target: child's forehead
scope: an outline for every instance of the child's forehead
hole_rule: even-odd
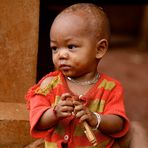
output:
[[[81,16],[73,14],[68,14],[70,13],[62,15],[61,15],[57,18],[56,19],[52,25],[50,32],[52,32],[54,34],[56,32],[62,32],[62,33],[66,31],[66,32],[73,33],[76,35],[78,32],[79,36],[80,34],[83,35],[88,35],[88,32],[90,35],[90,31],[92,35],[93,34],[92,29],[93,28],[90,24],[88,20]]]
[[[85,14],[81,13],[62,13],[62,14],[58,16],[55,20],[55,22],[64,22],[65,23],[70,22],[75,24],[79,24],[83,25],[88,26],[88,24],[91,24],[89,23],[93,21],[90,21],[91,17]]]

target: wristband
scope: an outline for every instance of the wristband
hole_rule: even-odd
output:
[[[92,113],[96,116],[97,120],[97,124],[95,128],[93,128],[93,130],[97,130],[100,124],[101,120],[101,118],[99,114],[95,112]]]

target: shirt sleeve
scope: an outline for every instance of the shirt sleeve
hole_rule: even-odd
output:
[[[53,128],[52,128],[48,130],[36,130],[35,127],[37,123],[45,111],[51,108],[51,102],[54,97],[53,93],[51,93],[52,91],[53,85],[52,81],[54,77],[55,76],[59,73],[57,72],[53,73],[50,73],[43,77],[39,82],[29,89],[25,97],[27,106],[28,111],[29,109],[29,113],[30,131],[31,135],[36,138],[45,138],[49,133],[53,131]]]
[[[112,91],[110,96],[107,102],[105,107],[104,114],[114,114],[119,116],[123,118],[124,120],[124,125],[123,129],[119,132],[111,135],[110,136],[117,138],[119,138],[123,136],[128,132],[130,124],[129,125],[129,120],[127,116],[126,116],[124,104],[123,89],[121,85],[117,85]]]
[[[46,96],[39,95],[35,95],[30,101],[30,118],[29,116],[30,120],[30,132],[33,137],[38,138],[43,138],[48,135],[49,130],[48,132],[48,130],[44,130],[38,131],[40,130],[35,130],[35,126],[44,112],[49,109],[51,105],[50,104],[45,97]]]

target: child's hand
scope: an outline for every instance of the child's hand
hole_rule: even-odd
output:
[[[73,102],[71,98],[72,96],[68,93],[64,93],[66,94],[62,94],[61,99],[57,105],[56,105],[55,109],[57,118],[62,119],[60,118],[65,118],[71,116],[73,111],[74,111],[74,107]]]
[[[75,105],[74,112],[75,116],[77,119],[78,117],[80,122],[87,121],[88,123],[91,127],[95,127],[97,123],[97,120],[95,114],[90,111],[89,110],[86,106],[84,106],[82,102],[79,100],[75,100],[74,102],[73,100],[74,107]]]

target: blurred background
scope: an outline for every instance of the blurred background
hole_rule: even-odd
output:
[[[102,7],[109,17],[111,28],[111,43],[108,51],[100,63],[100,71],[105,73],[121,82],[125,91],[125,105],[127,113],[131,121],[138,121],[148,134],[148,110],[147,112],[148,104],[148,80],[147,76],[148,72],[148,3],[122,3],[122,4],[103,1],[91,0],[93,1],[63,0],[59,1],[51,0],[46,0],[42,1],[36,0],[0,0],[0,66],[1,70],[0,75],[0,126],[1,133],[0,140],[0,147],[4,147],[11,146],[16,148],[20,148],[28,145],[36,139],[31,138],[29,134],[28,111],[26,110],[25,95],[28,89],[42,78],[46,74],[53,70],[53,66],[51,52],[49,46],[49,30],[52,22],[56,15],[65,8],[70,5],[79,2],[91,2]]]

